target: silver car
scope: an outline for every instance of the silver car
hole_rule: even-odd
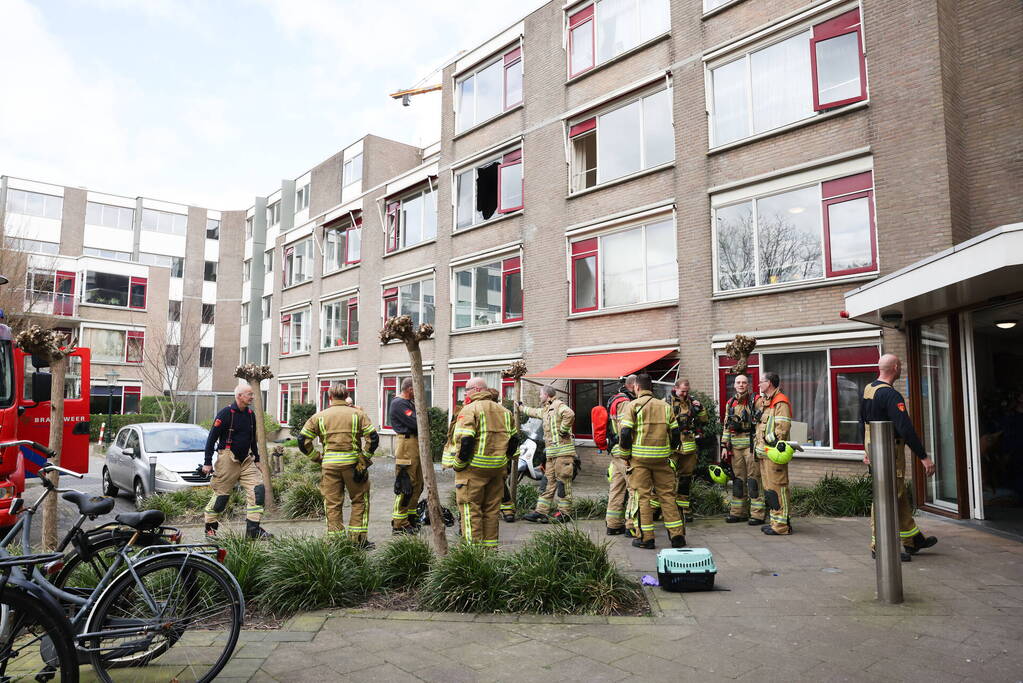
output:
[[[122,428],[108,450],[102,473],[104,495],[115,496],[121,491],[131,492],[138,507],[151,493],[149,456],[156,456],[156,492],[161,493],[209,485],[210,479],[197,470],[203,463],[208,431],[194,424],[166,423],[139,423]]]

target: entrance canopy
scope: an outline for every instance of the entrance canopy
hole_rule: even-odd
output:
[[[557,365],[545,371],[526,376],[532,378],[569,379],[617,379],[638,371],[674,352],[674,348],[665,349],[612,353],[576,355],[570,356]]]
[[[994,298],[1023,290],[1023,222],[999,227],[847,293],[845,297],[845,307],[849,318],[877,324],[884,320],[891,322],[923,318],[938,313],[983,304]]]

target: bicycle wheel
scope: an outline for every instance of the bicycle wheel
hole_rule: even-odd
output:
[[[0,681],[46,681],[55,680],[71,683],[77,682],[79,675],[78,659],[73,646],[73,637],[69,624],[36,597],[9,584],[2,587],[0,595],[1,614],[0,621]]]
[[[52,584],[69,592],[88,597],[103,577],[122,547],[126,546],[128,542],[134,535],[134,531],[114,531],[88,537],[89,555],[83,559],[77,548],[71,548],[63,559],[63,565],[55,577],[49,580]],[[167,538],[153,534],[140,534],[135,544],[137,548],[171,543]]]
[[[220,565],[204,556],[177,554],[159,556],[135,566],[135,571],[122,573],[100,597],[86,630],[92,635],[83,639],[82,646],[89,651],[91,664],[101,679],[108,682],[138,680],[137,666],[147,666],[146,676],[185,683],[211,681],[224,667],[234,652],[243,619],[243,601],[233,577]]]

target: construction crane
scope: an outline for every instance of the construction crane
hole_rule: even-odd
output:
[[[393,99],[401,99],[403,106],[410,106],[410,98],[413,96],[441,90],[443,85],[439,84],[427,86],[403,90],[390,94]]]

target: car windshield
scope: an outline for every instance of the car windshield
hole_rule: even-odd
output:
[[[198,451],[204,451],[208,434],[206,430],[194,425],[177,425],[164,427],[144,428],[143,435],[146,453],[164,453]]]

